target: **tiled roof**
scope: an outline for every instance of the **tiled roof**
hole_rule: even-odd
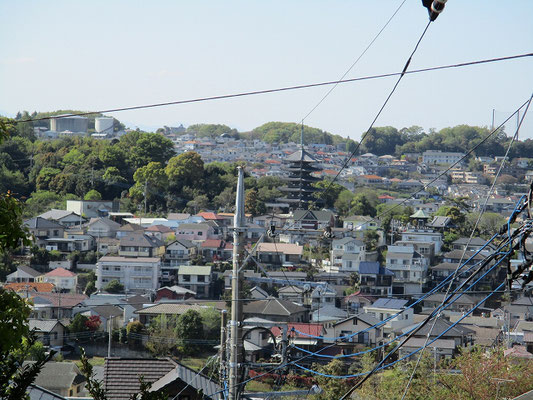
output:
[[[207,266],[187,265],[183,265],[181,266],[180,266],[178,271],[178,275],[211,275],[212,270],[212,266]]]
[[[41,283],[37,282],[21,282],[19,283],[10,283],[5,285],[4,288],[17,292],[28,291],[33,291],[41,293],[51,293],[55,286],[51,283],[45,282]]]
[[[220,218],[213,212],[201,212],[195,215],[203,217],[206,220],[216,220]]]
[[[123,232],[129,232],[140,231],[144,231],[144,228],[138,224],[125,224],[127,225],[120,226],[118,229],[118,231]]]
[[[161,303],[133,312],[140,315],[166,314],[172,314],[179,315],[183,314],[189,310],[199,311],[206,308],[196,304],[170,303]]]
[[[72,272],[65,269],[66,268],[59,267],[45,274],[46,277],[74,277],[77,275],[76,274]]]
[[[106,319],[108,319],[111,317],[123,316],[123,309],[119,307],[114,305],[106,304],[107,305],[103,305],[92,307],[91,310],[92,311],[102,317]]]
[[[321,336],[323,333],[323,325],[319,323],[288,323],[287,326],[289,334],[293,337],[298,337],[301,335],[292,329],[297,330],[306,334],[316,336]],[[280,327],[272,327],[271,330],[276,337],[280,336],[282,331]]]
[[[204,248],[218,248],[222,247],[222,245],[223,241],[219,239],[207,239],[201,243],[201,247]]]
[[[164,388],[171,383],[177,380],[181,381],[192,387],[205,396],[204,398],[221,399],[223,398],[219,384],[206,376],[181,364],[177,363],[177,366],[160,379],[155,381],[150,390],[156,391]],[[215,394],[212,396],[208,395]]]
[[[257,252],[265,252],[274,253],[274,252],[283,254],[302,255],[303,251],[303,246],[295,244],[283,243],[267,243],[263,242],[258,244],[257,248]]]
[[[140,388],[139,378],[142,376],[145,382],[150,383],[154,383],[166,375],[178,365],[169,358],[159,359],[138,359],[116,358],[106,358],[104,369],[104,387],[110,400],[129,400],[131,396],[138,393]]]
[[[44,366],[38,375],[35,381],[35,384],[53,391],[56,391],[68,389],[74,384],[78,384],[84,382],[85,378],[81,373],[75,363],[71,362],[59,362],[49,361]],[[24,366],[34,362],[32,361],[25,361]]]
[[[31,330],[35,329],[36,331],[43,332],[50,332],[54,329],[57,324],[61,324],[62,325],[60,321],[53,319],[47,320],[49,319],[37,319],[31,318],[27,321],[29,321],[29,329]]]
[[[295,313],[303,312],[307,310],[306,308],[298,305],[290,301],[278,299],[269,299],[265,300],[255,301],[244,305],[243,309],[244,313],[248,314],[263,315],[270,315],[289,316]]]
[[[17,267],[17,270],[19,270],[34,277],[38,277],[38,276],[42,275],[42,273],[35,270],[28,266],[27,266],[22,265]]]
[[[29,396],[29,400],[66,400],[66,398],[48,390],[37,385],[33,384],[28,387],[27,392]]]
[[[54,221],[45,219],[40,217],[36,217],[31,219],[24,221],[24,225],[25,225],[31,229],[64,229],[63,225],[60,224]]]
[[[153,225],[145,229],[145,231],[150,232],[156,232],[167,233],[174,232],[172,229],[165,225]]]
[[[70,215],[73,214],[78,217],[80,216],[71,211],[65,210],[56,209],[52,209],[48,211],[38,216],[38,217],[43,218],[49,220],[56,220],[56,221],[60,219]]]
[[[36,293],[31,296],[34,300],[38,299],[42,299],[46,301],[51,303],[53,307],[71,308],[81,303],[88,298],[86,295],[82,294],[55,293]]]
[[[133,246],[148,247],[152,248],[156,247],[160,247],[164,245],[162,241],[155,237],[147,235],[141,232],[133,232],[126,236],[121,238],[120,243],[121,246]]]

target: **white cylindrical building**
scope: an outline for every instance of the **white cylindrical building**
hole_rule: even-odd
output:
[[[98,117],[96,118],[95,119],[95,131],[98,133],[112,133],[113,131],[114,122],[114,118],[110,117]]]

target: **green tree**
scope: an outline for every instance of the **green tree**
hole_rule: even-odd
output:
[[[376,214],[376,208],[372,203],[368,196],[363,193],[359,193],[354,196],[351,205],[351,213],[357,215],[362,215],[374,217]]]
[[[220,338],[220,333],[221,315],[219,311],[212,307],[208,307],[210,308],[205,308],[199,311],[203,327],[204,338],[208,340],[216,340]]]
[[[201,181],[204,175],[204,164],[199,154],[195,152],[186,152],[170,159],[165,169],[166,174],[171,188],[178,190],[186,186],[194,187],[197,185],[201,185]]]
[[[337,183],[333,183],[329,180],[324,180],[316,182],[312,185],[320,190],[312,195],[317,198],[323,199],[325,203],[325,208],[333,208],[341,192],[345,191],[345,187]]]
[[[68,327],[69,332],[73,333],[84,332],[88,331],[87,322],[90,319],[86,316],[79,313],[74,316],[69,326]]]
[[[266,211],[266,207],[264,203],[259,199],[258,195],[258,191],[255,189],[251,189],[246,191],[245,198],[245,212],[253,215],[251,216],[263,215]]]
[[[341,216],[346,216],[349,214],[352,207],[352,202],[354,198],[354,194],[350,191],[346,189],[340,192],[337,199],[334,204],[335,207]]]
[[[196,350],[197,347],[188,343],[189,340],[195,340],[204,336],[202,319],[199,313],[194,310],[189,310],[179,316],[175,329],[176,335],[181,343],[179,350],[185,353]]]
[[[364,235],[363,240],[367,251],[374,251],[376,250],[379,243],[380,236],[379,235],[375,230],[368,230],[363,233],[365,234]]]
[[[124,285],[117,280],[112,280],[104,287],[104,291],[115,294],[118,293],[123,293],[124,291]]]
[[[84,200],[92,201],[93,200],[102,200],[102,195],[97,191],[93,189],[86,193],[84,197]]]
[[[318,385],[323,391],[321,394],[313,396],[318,400],[337,400],[343,396],[347,392],[350,387],[350,383],[345,379],[338,379],[326,377],[317,374],[316,379]],[[317,366],[313,369],[317,370],[323,374],[340,376],[346,374],[343,362],[339,359],[335,359],[326,365],[322,366]]]

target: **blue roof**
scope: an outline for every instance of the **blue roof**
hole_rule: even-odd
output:
[[[359,274],[368,274],[379,275],[392,276],[395,274],[394,273],[379,264],[379,262],[372,262],[364,261],[359,263]]]
[[[408,302],[408,300],[383,298],[381,298],[377,300],[372,304],[372,307],[387,308],[396,309],[400,309],[404,307]]]

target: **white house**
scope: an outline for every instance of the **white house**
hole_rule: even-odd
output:
[[[56,288],[64,290],[75,290],[77,283],[77,275],[74,273],[63,268],[57,268],[37,278],[38,282],[45,282],[54,284]]]
[[[434,243],[435,247],[435,253],[437,254],[441,252],[442,244],[443,244],[442,235],[440,232],[436,232],[430,229],[425,228],[423,229],[409,229],[401,233],[401,240],[405,242],[425,242]]]
[[[362,241],[351,237],[346,237],[341,239],[336,239],[332,241],[331,260],[331,269],[340,272],[358,272],[359,263],[366,260],[366,247]]]
[[[95,201],[83,200],[67,200],[66,207],[66,211],[71,211],[79,215],[89,218],[106,216],[110,212],[114,211],[118,211],[118,204],[113,201],[99,200]]]
[[[130,291],[154,291],[158,288],[161,271],[161,260],[157,257],[138,257],[134,258],[115,256],[104,256],[98,260],[96,272],[97,277],[96,288],[100,290],[104,288],[110,281],[117,280],[124,285],[125,290]]]
[[[406,309],[408,301],[407,300],[390,298],[380,298],[373,303],[372,305],[364,307],[364,312],[370,314],[379,321],[384,321],[391,317],[391,319],[386,322],[382,325],[384,331],[388,333],[397,332],[405,327],[413,324],[414,322],[413,318],[414,312],[412,308]],[[400,312],[402,313],[393,317],[392,316]]]
[[[196,292],[196,297],[199,298],[209,297],[212,280],[212,270],[211,266],[188,266],[184,265],[179,267],[178,276],[178,285],[182,287]]]
[[[426,280],[429,262],[429,259],[424,257],[411,246],[389,246],[386,258],[386,268],[394,273],[393,288],[393,293],[404,294],[412,294],[421,293]]]

